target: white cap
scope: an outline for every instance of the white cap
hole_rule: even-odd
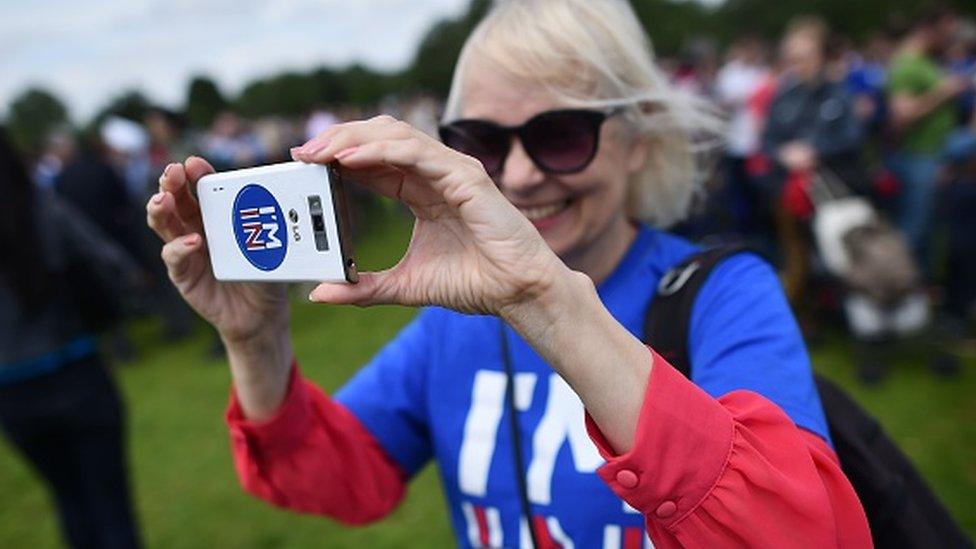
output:
[[[147,132],[140,124],[124,118],[113,116],[104,121],[100,129],[101,138],[108,147],[119,152],[130,154],[142,152],[148,148],[149,140]]]

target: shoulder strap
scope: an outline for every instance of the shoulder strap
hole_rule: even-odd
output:
[[[672,365],[687,377],[690,377],[690,362],[687,348],[687,344],[693,307],[698,294],[714,267],[727,258],[738,253],[750,250],[746,245],[726,245],[703,250],[692,255],[669,270],[660,280],[645,317],[643,340]]]

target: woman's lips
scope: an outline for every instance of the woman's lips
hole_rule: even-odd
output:
[[[567,211],[572,202],[572,199],[566,199],[561,201],[545,204],[529,206],[516,206],[533,224],[539,230],[548,229],[557,223],[562,213]]]

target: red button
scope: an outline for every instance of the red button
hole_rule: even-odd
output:
[[[616,480],[623,488],[633,488],[637,486],[639,480],[637,474],[631,470],[623,469],[616,473]]]
[[[655,512],[657,517],[663,519],[667,518],[671,516],[676,512],[677,508],[676,504],[671,501],[665,501],[659,506]]]

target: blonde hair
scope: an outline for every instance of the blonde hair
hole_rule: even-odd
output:
[[[621,107],[633,135],[648,142],[647,163],[629,182],[629,213],[631,217],[661,227],[667,227],[685,218],[706,176],[701,153],[716,145],[724,125],[711,104],[693,94],[675,89],[655,63],[650,41],[626,0],[497,0],[492,9],[475,29],[464,45],[455,70],[444,118],[448,121],[459,118],[466,70],[474,56],[514,79],[540,84],[559,101],[576,108],[598,108]]]

